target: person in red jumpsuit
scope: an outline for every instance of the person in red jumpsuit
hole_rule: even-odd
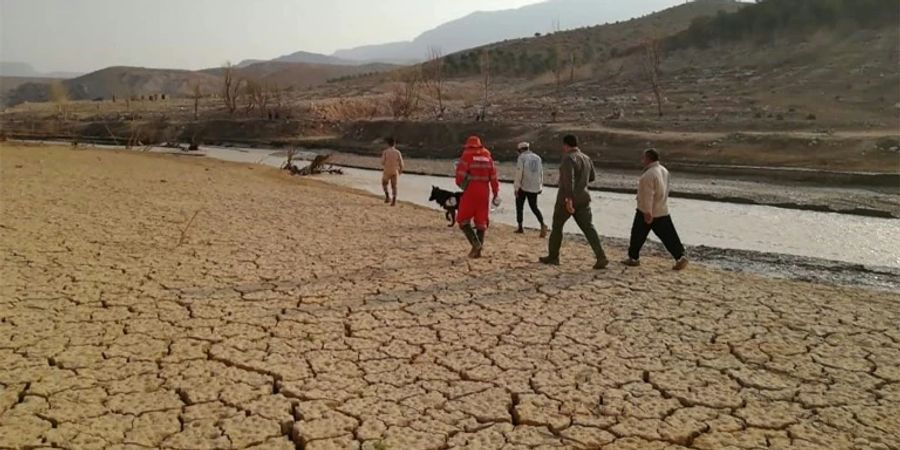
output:
[[[497,204],[499,196],[499,184],[497,173],[491,153],[483,146],[481,140],[476,136],[470,136],[466,142],[462,156],[457,164],[456,177],[456,183],[463,191],[457,215],[457,222],[471,245],[472,249],[469,258],[480,258],[489,222],[490,205],[492,201]],[[493,192],[493,201],[490,197]],[[472,224],[474,220],[474,230]]]

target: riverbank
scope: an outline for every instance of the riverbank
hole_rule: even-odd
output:
[[[800,208],[759,206],[717,201],[673,199],[672,203],[678,211],[679,228],[692,259],[721,269],[778,278],[892,290],[900,290],[900,249],[889,237],[896,226],[895,219],[867,218],[863,216],[804,211]],[[595,223],[608,240],[624,248],[627,244],[627,227],[633,214],[633,194],[598,193],[594,205]],[[285,163],[286,152],[272,149],[229,147],[205,147],[200,151],[186,152],[164,147],[147,147],[137,151],[197,157],[206,157],[225,161],[281,168]],[[433,209],[438,207],[426,199],[433,185],[452,189],[452,177],[417,175],[407,171],[400,194],[401,201]],[[381,195],[380,170],[356,169],[347,164],[342,176],[321,178],[328,183]],[[509,183],[502,189],[508,207],[496,210],[492,218],[495,223],[515,224]],[[545,211],[551,211],[555,188],[548,185],[539,200]],[[665,254],[663,248],[651,238],[645,253]],[[295,154],[295,161],[310,160],[319,153],[307,151]],[[579,230],[570,223],[565,232],[579,234]],[[536,225],[526,216],[526,226]],[[114,150],[119,147],[105,146],[100,148]],[[36,145],[23,142],[19,145]]]
[[[793,209],[848,214],[872,217],[900,218],[900,187],[827,187],[817,183],[779,181],[758,176],[729,177],[722,175],[699,174],[673,171],[673,190],[672,197],[733,203],[765,205]],[[640,171],[606,168],[598,165],[599,177],[591,188],[602,191],[631,194],[635,192]],[[453,161],[412,158],[406,157],[407,173],[437,176],[453,176]],[[342,166],[377,170],[381,168],[380,157],[341,152],[333,152],[332,163]],[[555,159],[548,157],[545,166],[545,183],[549,186],[557,186],[557,177]],[[498,162],[498,171],[503,181],[512,181],[515,173],[515,162]]]
[[[774,279],[717,270],[699,264],[675,274],[666,259],[649,257],[642,268],[591,272],[589,248],[569,239],[562,268],[534,265],[535,241],[518,238],[499,226],[490,233],[487,258],[470,262],[458,231],[436,225],[433,211],[409,205],[387,208],[378,198],[267,168],[206,159],[106,150],[2,146],[0,150],[0,247],[4,256],[0,285],[0,448],[141,446],[150,448],[407,449],[531,447],[584,448],[722,448],[727,446],[821,448],[892,448],[900,444],[896,342],[900,342],[900,294]],[[608,249],[613,258],[623,257],[623,249],[615,244]]]

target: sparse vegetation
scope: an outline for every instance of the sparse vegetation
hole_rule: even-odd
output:
[[[443,115],[446,109],[444,105],[444,87],[445,83],[444,68],[444,60],[442,52],[439,48],[431,47],[429,50],[428,58],[422,69],[424,82],[433,95],[436,101],[436,107],[435,116],[439,119],[443,118]]]
[[[399,86],[395,87],[389,100],[389,107],[394,118],[397,119],[408,119],[419,110],[420,102],[421,72],[417,67],[402,71],[399,75]]]
[[[259,81],[254,79],[246,79],[244,83],[244,95],[247,99],[246,114],[248,115],[255,110],[258,110],[261,118],[265,118],[272,115],[269,106],[274,92],[278,91],[277,87]]]
[[[325,122],[338,123],[355,120],[372,119],[376,117],[382,109],[379,104],[382,99],[378,97],[362,97],[346,98],[342,98],[318,101],[310,105],[310,110],[314,117]]]

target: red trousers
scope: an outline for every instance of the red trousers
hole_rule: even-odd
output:
[[[489,226],[490,198],[490,190],[489,183],[485,182],[471,182],[467,187],[461,198],[459,207],[457,213],[457,222],[461,227],[469,224],[474,220],[474,225],[477,230],[487,230]]]

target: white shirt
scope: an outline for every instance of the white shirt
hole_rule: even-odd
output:
[[[669,171],[658,162],[655,162],[646,167],[639,181],[637,198],[638,210],[642,212],[652,214],[653,218],[658,218],[668,216],[669,212],[667,203],[670,190],[669,177]]]
[[[518,158],[516,174],[514,181],[514,191],[521,190],[528,193],[541,193],[543,185],[543,172],[542,159],[532,151],[528,150],[521,153]]]

